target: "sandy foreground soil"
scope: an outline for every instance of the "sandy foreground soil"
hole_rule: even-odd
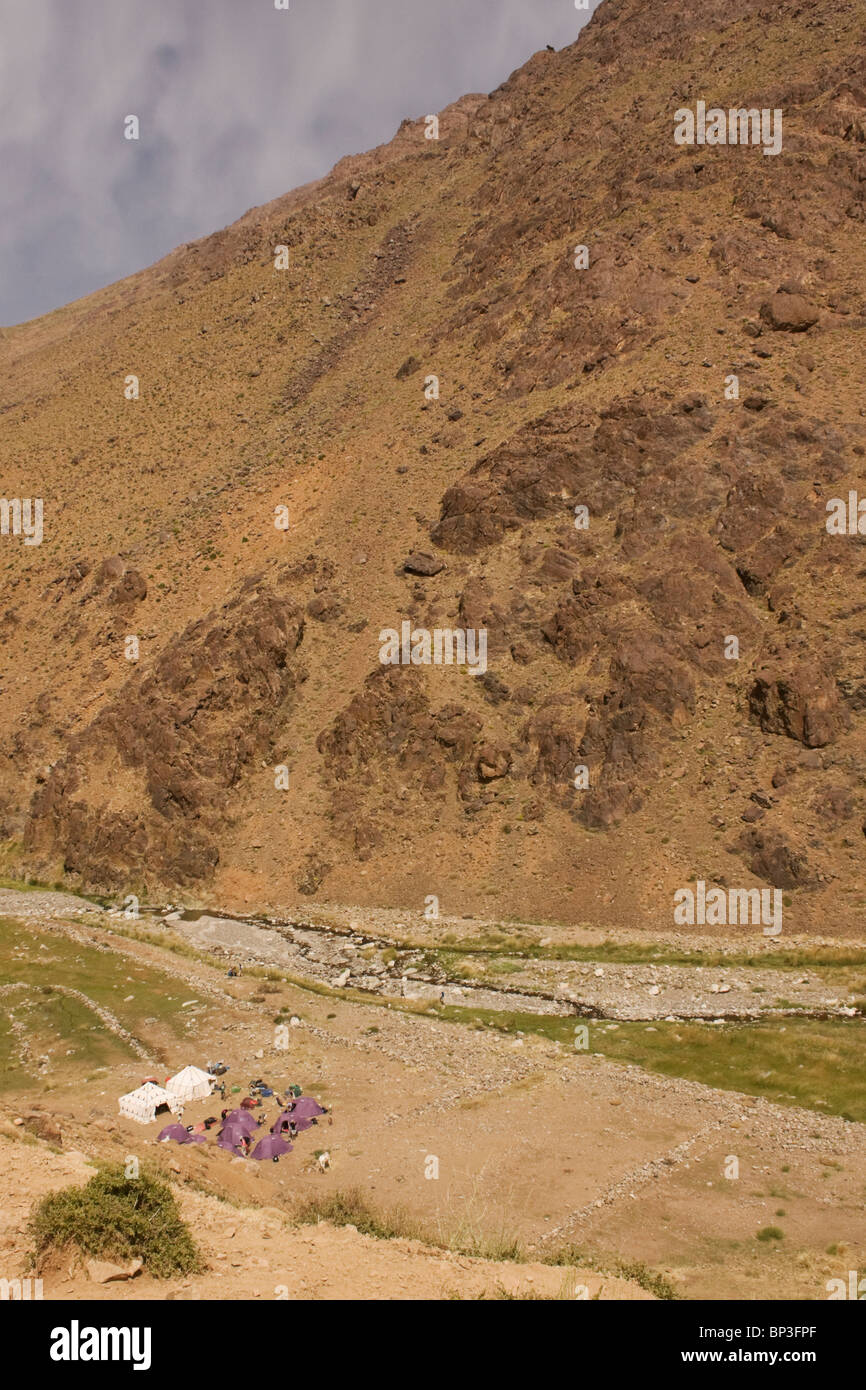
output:
[[[140,1275],[133,1280],[100,1284],[91,1280],[81,1262],[56,1262],[43,1272],[43,1298],[64,1300],[185,1299],[195,1300],[410,1299],[476,1298],[523,1294],[552,1298],[650,1299],[651,1295],[627,1280],[586,1270],[567,1270],[538,1263],[498,1262],[469,1258],[407,1239],[381,1240],[360,1234],[355,1228],[329,1225],[291,1227],[285,1213],[274,1207],[236,1207],[177,1185],[181,1213],[193,1229],[210,1269],[194,1278],[159,1280]],[[27,1174],[21,1177],[21,1157],[2,1142],[2,1204],[6,1263],[20,1259],[23,1245],[14,1223],[14,1209],[24,1196],[28,1201],[60,1186],[86,1181],[94,1171],[82,1154],[74,1150],[62,1157],[26,1150]]]
[[[428,1298],[496,1296],[497,1291],[573,1299],[575,1286],[601,1298],[648,1297],[621,1262],[642,1262],[664,1276],[684,1298],[826,1299],[825,1283],[866,1262],[866,1127],[843,1120],[653,1074],[528,1035],[518,1038],[278,984],[262,1003],[261,980],[228,978],[222,970],[69,916],[65,917],[30,922],[43,946],[59,933],[85,944],[108,943],[138,973],[145,969],[178,988],[193,1010],[180,1037],[155,1018],[138,1040],[144,1053],[86,1077],[66,1075],[58,1058],[42,1091],[4,1096],[0,1129],[0,1253],[9,1278],[28,1271],[27,1213],[34,1198],[92,1175],[95,1158],[154,1160],[167,1174],[209,1265],[205,1275],[183,1280],[96,1284],[75,1261],[57,1261],[43,1272],[46,1298]],[[330,1109],[279,1164],[236,1161],[214,1146],[154,1145],[162,1122],[142,1127],[118,1116],[116,1098],[149,1074],[161,1075],[214,1057],[232,1064],[226,1080],[242,1086],[258,1075],[280,1088],[295,1080]],[[403,1213],[421,1228],[428,1240],[374,1239],[350,1227],[291,1224],[298,1202],[352,1189],[383,1213]],[[576,1244],[593,1258],[574,1270],[539,1263],[564,1244]],[[458,1250],[499,1249],[519,1240],[524,1261],[474,1259]],[[279,1005],[294,1019],[286,1047],[275,1045],[274,1018]],[[50,1143],[14,1121],[36,1111],[51,1125]],[[220,1111],[214,1100],[185,1108],[184,1124]],[[777,1223],[784,1227],[784,1241],[758,1241],[756,1232]],[[319,1172],[315,1154],[329,1152],[331,1168]],[[724,1176],[736,1157],[737,1180]]]

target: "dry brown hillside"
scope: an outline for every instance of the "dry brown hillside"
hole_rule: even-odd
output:
[[[105,291],[1,335],[0,439],[3,496],[44,499],[44,542],[0,537],[4,757],[0,766],[0,831],[15,869],[120,894],[126,887],[234,908],[284,908],[308,900],[418,908],[434,893],[447,913],[659,927],[671,922],[673,893],[692,879],[783,888],[791,930],[858,931],[866,902],[863,767],[866,750],[866,553],[863,536],[827,533],[827,502],[866,488],[866,6],[853,0],[694,0],[607,0],[571,48],[537,54],[490,96],[471,95],[440,114],[440,139],[425,139],[425,119],[405,122],[393,141]],[[673,112],[699,103],[783,111],[784,147],[676,145]],[[381,665],[380,630],[486,629],[488,667]],[[289,247],[289,269],[275,269],[276,247]]]

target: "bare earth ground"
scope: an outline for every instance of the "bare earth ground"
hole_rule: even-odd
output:
[[[220,969],[122,937],[67,912],[67,921],[34,916],[42,894],[30,894],[29,934],[47,963],[60,934],[85,946],[101,943],[128,963],[130,975],[193,1013],[172,1026],[154,1016],[137,1034],[146,1057],[131,1056],[85,1078],[60,1055],[48,1059],[39,1093],[5,1095],[1,1166],[3,1266],[23,1273],[27,1263],[23,1224],[32,1198],[88,1175],[87,1158],[139,1156],[167,1169],[209,1263],[206,1276],[170,1283],[136,1280],[135,1296],[225,1298],[272,1297],[277,1286],[295,1296],[372,1298],[492,1296],[497,1288],[561,1297],[567,1277],[606,1297],[646,1296],[633,1282],[535,1264],[489,1263],[403,1240],[383,1241],[327,1226],[293,1228],[286,1219],[299,1199],[358,1188],[382,1212],[406,1212],[434,1242],[477,1251],[517,1238],[529,1260],[572,1241],[591,1254],[598,1269],[615,1269],[617,1260],[640,1261],[663,1273],[685,1298],[825,1299],[825,1281],[861,1267],[866,1255],[866,1129],[858,1124],[646,1072],[527,1034],[517,1039],[413,1014],[250,978],[229,981]],[[260,1074],[279,1087],[296,1080],[331,1110],[278,1165],[235,1161],[214,1146],[153,1146],[161,1122],[144,1127],[117,1117],[116,1097],[144,1078],[219,1057],[232,1064],[227,1079],[242,1086]],[[46,1273],[47,1297],[121,1297],[131,1285],[95,1285],[64,1267]],[[35,1103],[62,1131],[61,1152],[37,1143],[11,1123]],[[274,1018],[296,1016],[287,1051],[274,1046]],[[217,1111],[213,1101],[185,1108],[184,1124]],[[783,1226],[784,1240],[758,1241],[758,1230]],[[331,1170],[317,1172],[314,1154],[329,1151]],[[424,1178],[429,1157],[438,1158],[439,1178]],[[740,1163],[736,1181],[723,1176],[732,1156]]]
[[[185,1299],[202,1300],[287,1299],[423,1299],[496,1297],[501,1294],[537,1294],[546,1298],[573,1297],[578,1278],[590,1297],[615,1300],[652,1297],[626,1280],[589,1271],[564,1270],[537,1263],[495,1262],[464,1257],[410,1240],[380,1241],[349,1228],[322,1224],[293,1228],[277,1207],[237,1208],[178,1185],[175,1189],[183,1215],[194,1230],[209,1267],[207,1274],[188,1279],[157,1280],[141,1275],[133,1282],[91,1283],[79,1262],[60,1260],[43,1273],[43,1297],[62,1300]],[[58,1156],[40,1147],[27,1149],[25,1158],[5,1138],[0,1149],[4,1260],[26,1262],[25,1245],[16,1216],[22,1199],[33,1200],[60,1186],[82,1183],[93,1175],[93,1168],[78,1150]]]

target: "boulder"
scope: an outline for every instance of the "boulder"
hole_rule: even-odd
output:
[[[431,577],[436,575],[445,569],[445,563],[437,557],[427,552],[414,551],[405,560],[403,566],[404,572],[415,575]]]
[[[97,570],[94,580],[94,586],[100,587],[109,581],[120,579],[124,574],[126,567],[125,563],[120,556],[114,555],[103,560]]]
[[[815,877],[804,853],[787,842],[778,834],[766,834],[756,830],[751,832],[749,846],[750,850],[749,867],[756,876],[778,889],[787,890],[814,885]]]
[[[761,305],[760,314],[762,320],[774,331],[805,332],[818,321],[819,313],[817,307],[801,294],[778,292]]]
[[[141,1271],[144,1263],[138,1258],[125,1268],[110,1262],[92,1259],[86,1262],[86,1271],[91,1282],[103,1284],[111,1282],[125,1281],[136,1277]]]

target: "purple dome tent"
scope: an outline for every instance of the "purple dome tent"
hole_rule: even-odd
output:
[[[309,1126],[309,1122],[298,1124],[293,1115],[289,1110],[284,1110],[278,1117],[270,1131],[272,1135],[281,1135],[284,1131],[288,1131],[290,1123],[294,1123],[299,1130]]]
[[[327,1112],[311,1097],[302,1096],[295,1100],[290,1109],[291,1115],[296,1124],[298,1118],[309,1119]]]
[[[164,1128],[157,1137],[157,1142],[164,1142],[173,1140],[179,1143],[205,1142],[205,1135],[194,1135],[188,1132],[183,1125],[176,1123]]]
[[[223,1124],[223,1128],[234,1126],[242,1128],[244,1132],[249,1133],[259,1127],[260,1123],[251,1115],[249,1111],[238,1109],[227,1115]]]
[[[288,1129],[290,1123],[295,1125],[296,1129],[300,1132],[311,1127],[314,1117],[327,1112],[311,1097],[300,1097],[280,1114],[270,1133],[281,1134],[284,1129]]]
[[[261,1160],[278,1158],[282,1155],[291,1151],[293,1146],[277,1135],[268,1135],[261,1139],[251,1154],[252,1159]]]
[[[248,1138],[246,1131],[240,1126],[235,1125],[227,1126],[221,1131],[216,1144],[222,1148],[240,1155],[244,1152],[242,1145],[243,1141]]]

